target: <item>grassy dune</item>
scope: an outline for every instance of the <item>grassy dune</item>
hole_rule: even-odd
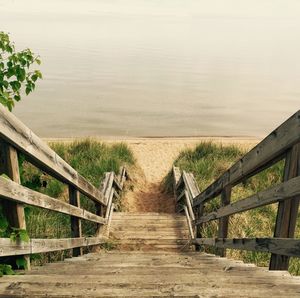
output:
[[[204,142],[197,145],[195,149],[189,149],[181,152],[175,161],[175,165],[182,169],[193,173],[201,191],[202,191],[208,186],[236,161],[243,156],[246,152],[237,145],[232,145],[224,146],[208,142]],[[275,224],[277,209],[277,203],[235,215],[230,218],[228,238],[255,237],[273,237],[273,233]],[[281,182],[284,164],[282,160],[268,169],[247,180],[233,188],[232,193],[232,202],[236,201]],[[261,253],[233,250],[228,250],[228,256],[236,259],[240,259],[246,262],[254,263],[260,266],[268,266],[269,258],[269,253]],[[203,237],[217,237],[217,220],[204,225],[203,230]],[[289,271],[293,274],[300,275],[300,260],[291,258]],[[206,212],[215,211],[220,205],[220,197],[219,197],[206,204]],[[300,217],[298,214],[298,221],[296,233],[296,237],[300,237]],[[172,183],[170,175],[166,179],[166,187],[170,190]],[[213,252],[212,248],[207,248],[207,251]]]
[[[88,140],[78,141],[71,143],[49,143],[50,147],[55,151],[84,177],[96,187],[99,187],[105,172],[114,171],[118,174],[120,166],[125,166],[129,167],[133,165],[135,161],[131,150],[123,143],[108,145],[87,139]],[[70,237],[70,216],[48,210],[27,206],[25,209],[28,233],[31,238],[59,238]],[[68,190],[67,186],[57,180],[42,172],[28,162],[24,161],[21,156],[21,180],[23,185],[64,201],[68,202]],[[62,252],[48,253],[41,256],[34,256],[34,258],[39,260],[39,264],[60,259],[69,254],[69,251]],[[97,224],[85,221],[82,221],[83,236],[89,236],[94,235]],[[92,201],[81,195],[81,206],[93,212],[95,211],[95,207]],[[117,207],[122,208],[121,201]]]

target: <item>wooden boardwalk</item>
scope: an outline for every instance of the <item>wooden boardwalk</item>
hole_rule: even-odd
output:
[[[300,297],[300,278],[292,277],[285,271],[271,271],[241,262],[189,250],[185,245],[188,241],[188,230],[185,217],[180,215],[146,214],[115,214],[112,221],[112,236],[119,245],[121,250],[115,250],[106,252],[94,253],[35,268],[23,275],[15,276],[6,276],[0,279],[1,297],[144,297],[161,297],[170,296],[195,297]]]
[[[0,238],[0,261],[7,257],[15,261],[16,256],[24,256],[29,269],[30,265],[29,255],[71,249],[74,258],[61,262],[33,268],[21,275],[0,277],[0,297],[151,297],[170,296],[195,297],[300,297],[300,278],[291,276],[287,272],[290,257],[300,257],[300,239],[294,238],[300,199],[300,110],[296,113],[274,131],[223,174],[204,191],[200,192],[193,175],[174,167],[174,198],[177,214],[164,214],[150,213],[138,214],[114,213],[114,201],[119,200],[126,179],[131,177],[123,167],[118,174],[111,172],[106,174],[100,188],[96,188],[60,157],[12,114],[0,106],[0,204],[11,228],[26,229],[25,204],[64,214],[71,217],[70,226],[71,238],[63,239],[30,239],[27,243],[20,239]],[[227,238],[228,234],[229,216],[274,203],[278,203],[278,209],[273,238]],[[35,166],[68,186],[69,194],[69,203],[35,191],[21,185],[18,157],[20,153]],[[285,163],[282,183],[231,203],[231,189],[283,159]],[[270,270],[226,259],[226,248],[263,252],[271,253]],[[83,247],[98,246],[106,242],[109,234],[117,249],[113,251],[83,255]],[[218,238],[202,238],[202,225],[213,220],[218,220]],[[86,238],[81,231],[81,220],[89,221],[97,224],[96,234]],[[80,207],[80,194],[84,195],[93,202],[95,209],[94,213]],[[220,256],[209,255],[192,249],[202,249],[202,246],[214,246]],[[207,203],[220,196],[221,206],[212,212],[207,209]]]

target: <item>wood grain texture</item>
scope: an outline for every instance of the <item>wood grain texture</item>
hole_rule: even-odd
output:
[[[97,245],[105,242],[108,239],[105,237],[88,237],[86,238],[74,238],[52,239],[32,239],[28,242],[13,242],[8,238],[0,238],[0,257],[7,256],[30,254],[50,252],[62,250],[71,249],[78,247],[84,247],[88,246]]]
[[[214,246],[218,248],[228,248],[233,249],[254,251],[263,252],[268,252],[287,256],[294,257],[300,257],[300,239],[274,238],[247,238],[237,239],[215,238],[198,238],[193,241],[194,245],[195,244]]]
[[[82,236],[82,230],[81,221],[78,217],[72,216],[71,217],[71,237],[74,238],[81,238]],[[80,208],[80,194],[78,190],[72,186],[70,184],[69,189],[69,203],[74,206]],[[82,255],[83,253],[82,247],[72,248],[72,253],[73,257],[76,257]]]
[[[219,208],[217,211],[209,213],[201,217],[195,221],[196,225],[227,216],[242,212],[260,207],[271,204],[281,201],[287,200],[300,195],[300,177],[296,177],[285,182],[279,184],[273,187],[241,200],[235,202],[223,207]]]
[[[92,213],[80,208],[58,200],[41,193],[32,190],[18,184],[5,178],[0,177],[0,198],[10,200],[15,202],[22,203],[54,211],[78,217],[79,218],[103,224],[106,222],[105,219]]]
[[[283,238],[293,238],[296,226],[299,207],[300,194],[292,199],[281,201],[279,202],[276,221],[274,233],[274,237]],[[290,179],[300,175],[300,142],[291,148],[287,153],[285,162],[284,177],[283,176],[284,181],[288,181]],[[287,270],[289,266],[289,258],[285,256],[278,255],[272,254],[269,266],[270,270]]]
[[[274,162],[283,157],[286,150],[287,150],[300,141],[300,111],[298,111],[271,133],[262,141],[237,162],[205,190],[194,199],[194,207],[219,195],[224,187],[230,184],[233,186],[239,183],[243,180],[259,172],[273,164]]]
[[[230,216],[224,216],[219,219],[218,228],[218,238],[227,238],[228,233],[229,217]],[[231,196],[231,186],[229,185],[227,185],[223,190],[221,194],[221,206],[225,207],[226,206],[230,204]],[[226,249],[224,248],[218,248],[217,251],[217,255],[224,257],[226,256]]]
[[[101,192],[84,178],[58,155],[45,143],[39,138],[35,134],[10,112],[2,106],[0,106],[0,137],[8,142],[27,156],[30,161],[39,168],[61,181],[65,183],[70,184],[77,188],[82,193],[93,200],[102,204],[106,204]]]

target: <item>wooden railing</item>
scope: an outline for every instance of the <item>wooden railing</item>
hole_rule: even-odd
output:
[[[0,174],[6,174],[9,178],[0,176],[0,202],[11,227],[22,229],[26,229],[26,224],[24,212],[24,204],[30,205],[62,213],[71,216],[71,238],[61,239],[32,239],[28,242],[14,242],[7,238],[0,238],[0,257],[24,255],[29,269],[29,261],[28,254],[41,253],[69,249],[73,249],[72,256],[80,256],[83,252],[83,247],[101,244],[105,241],[108,230],[113,209],[113,199],[119,197],[127,176],[125,168],[120,169],[120,174],[116,175],[112,172],[106,173],[100,189],[96,188],[60,157],[45,143],[11,113],[4,108],[0,106]],[[69,195],[69,203],[64,202],[27,188],[21,185],[18,160],[18,156],[20,152],[25,155],[27,160],[42,171],[68,185]],[[83,237],[81,229],[81,219],[97,223],[97,230],[95,237]],[[95,214],[80,207],[80,193],[93,201],[97,210]]]
[[[288,270],[289,257],[300,257],[300,239],[294,239],[295,228],[298,214],[300,195],[300,110],[269,135],[202,192],[195,188],[191,174],[185,172],[181,174],[178,168],[174,168],[175,192],[175,198],[178,203],[177,212],[183,211],[182,203],[183,197],[190,216],[194,213],[193,229],[196,229],[193,239],[194,245],[204,245],[215,246],[221,256],[225,256],[226,248],[265,252],[271,253],[270,270]],[[274,203],[278,203],[277,219],[275,225],[274,238],[255,238],[227,239],[229,218],[231,215]],[[243,199],[230,203],[232,188],[273,165],[284,158],[285,164],[282,183]],[[201,238],[201,225],[213,220],[219,220],[217,238]],[[205,213],[205,204],[221,194],[221,207],[213,212]]]

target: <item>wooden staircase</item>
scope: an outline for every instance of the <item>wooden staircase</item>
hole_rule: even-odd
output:
[[[188,240],[186,219],[180,215],[151,213],[147,214],[136,214],[114,213],[111,225],[112,241],[118,244],[117,249],[110,251],[102,251],[98,253],[92,253],[79,257],[67,259],[63,262],[51,263],[41,267],[35,267],[24,275],[0,277],[0,297],[164,297],[168,296],[193,297],[262,297],[268,296],[277,297],[300,297],[300,279],[292,277],[285,271],[269,271],[265,268],[261,268],[238,261],[234,261],[208,254],[187,250],[186,244]]]
[[[113,219],[110,231],[110,237],[120,250],[130,250],[155,251],[159,250],[164,251],[179,251],[188,249],[189,234],[185,215],[175,214],[149,213],[113,213]]]

